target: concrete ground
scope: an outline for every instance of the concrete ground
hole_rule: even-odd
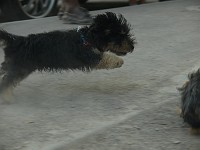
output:
[[[120,69],[94,71],[90,73],[74,72],[68,71],[61,74],[41,73],[36,72],[31,75],[16,88],[14,92],[15,101],[9,105],[0,104],[0,150],[139,150],[200,150],[200,136],[195,136],[190,134],[188,126],[184,124],[182,120],[176,112],[176,108],[180,102],[180,97],[176,88],[181,86],[186,80],[186,76],[190,71],[198,68],[200,64],[200,1],[196,0],[175,0],[167,2],[157,3],[91,12],[94,15],[108,11],[123,14],[131,24],[138,43],[134,52],[123,58],[125,63]],[[41,19],[0,24],[0,27],[12,33],[23,35],[60,29],[66,29],[77,28],[77,25],[68,25],[64,24],[56,17],[50,17]],[[3,52],[0,50],[0,60],[3,61]]]

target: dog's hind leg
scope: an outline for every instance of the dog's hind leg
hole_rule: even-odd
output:
[[[12,67],[12,69],[7,70],[3,76],[0,84],[0,91],[1,97],[3,101],[3,102],[8,103],[13,99],[12,93],[13,89],[17,84],[28,76],[32,71],[22,68]]]
[[[1,77],[4,73],[5,75],[5,70],[2,69],[4,68],[0,67],[0,75]]]
[[[9,59],[7,58],[5,58],[4,62],[1,63],[0,72],[0,77],[4,75],[8,70],[11,65],[9,64],[11,64]]]
[[[1,65],[0,70],[0,76],[4,75],[6,72],[5,66],[5,62],[4,61]]]
[[[124,62],[122,58],[119,57],[113,53],[108,52],[104,52],[102,58],[95,68],[98,69],[111,69],[118,68],[122,66]]]

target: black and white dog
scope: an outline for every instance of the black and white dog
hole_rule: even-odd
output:
[[[50,71],[73,70],[89,71],[95,69],[111,69],[121,67],[123,63],[123,59],[117,56],[122,56],[128,53],[133,51],[134,47],[135,41],[130,32],[130,24],[128,24],[126,19],[121,15],[117,15],[111,12],[106,12],[108,13],[97,15],[94,19],[93,25],[83,27],[79,31],[75,30],[61,31],[54,31],[46,33],[35,34],[31,34],[25,37],[11,34],[6,32],[7,31],[0,30],[0,41],[2,41],[4,45],[4,52],[5,54],[4,61],[1,65],[0,74],[2,78],[0,85],[0,92],[3,92],[14,86],[33,72],[37,70],[42,71]],[[109,51],[113,53],[109,53]]]

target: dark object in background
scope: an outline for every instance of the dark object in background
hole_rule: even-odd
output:
[[[58,9],[59,9],[57,4],[59,0],[13,0],[0,0],[0,22],[13,21],[28,19],[36,18],[40,18],[48,16],[57,15]],[[88,2],[87,6],[87,9],[90,10],[95,10],[112,8],[124,6],[128,6],[128,4],[136,4],[137,3],[130,3],[133,1],[131,0],[124,0],[124,2],[119,4],[118,2],[112,2],[112,6],[111,4],[107,4],[110,2],[98,3],[98,7],[97,5],[89,4]],[[85,7],[84,3],[85,3],[89,0],[79,0],[79,3],[83,5],[83,7]],[[137,4],[139,4],[143,3],[146,0],[133,0],[134,1],[138,1]],[[158,0],[161,1],[168,1],[166,0]]]
[[[86,8],[80,6],[80,4],[79,0],[62,0],[61,3],[60,8],[58,14],[59,19],[63,21],[63,23],[72,24],[86,24],[84,25],[88,24],[88,25],[92,23],[93,21],[92,17],[89,12]]]
[[[1,19],[3,18],[4,20],[9,21],[21,20],[26,19],[35,18],[39,18],[49,16],[57,11],[57,0],[45,0],[41,1],[35,0],[1,0],[0,6],[1,10]]]
[[[191,126],[194,131],[198,131],[199,133],[200,125],[200,68],[199,70],[188,75],[189,82],[188,80],[179,90],[181,93],[181,117],[183,117],[184,122],[186,122]]]
[[[86,3],[88,0],[79,0],[79,3],[82,4]]]
[[[40,18],[49,16],[54,15],[56,15],[58,11],[58,7],[57,6],[58,0],[18,0],[0,0],[0,22],[11,21],[23,20],[27,19]],[[83,4],[87,2],[87,0],[79,0],[80,4]]]

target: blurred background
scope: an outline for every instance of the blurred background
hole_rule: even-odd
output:
[[[0,23],[5,22],[15,21],[27,19],[40,18],[49,16],[53,16],[57,15],[59,8],[61,4],[61,0],[0,0]],[[126,6],[133,5],[146,4],[154,2],[158,2],[167,1],[165,0],[79,0],[82,6],[86,8],[91,11],[91,10],[95,10],[113,8]]]

